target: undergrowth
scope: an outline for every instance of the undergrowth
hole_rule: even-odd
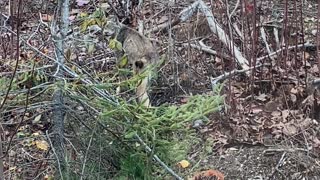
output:
[[[65,96],[71,98],[67,104],[75,104],[74,100],[85,102],[90,106],[98,110],[101,114],[94,113],[87,116],[96,116],[96,121],[84,122],[93,129],[84,129],[83,122],[75,126],[75,119],[91,119],[80,116],[76,118],[77,110],[66,111],[68,115],[66,131],[77,126],[75,132],[76,138],[72,140],[74,148],[80,156],[75,158],[69,153],[73,151],[68,148],[66,157],[67,167],[63,172],[64,179],[78,179],[83,176],[86,179],[157,179],[161,179],[165,176],[171,176],[154,160],[153,155],[157,155],[165,164],[172,168],[176,168],[177,162],[186,159],[191,147],[202,142],[197,136],[196,131],[192,127],[192,122],[199,119],[206,122],[208,114],[218,110],[222,106],[224,98],[220,94],[221,86],[216,86],[211,95],[197,95],[189,98],[187,103],[178,106],[174,105],[164,104],[160,106],[147,109],[133,100],[129,100],[125,97],[117,96],[118,105],[96,96],[94,92],[93,88],[97,88],[109,91],[111,94],[115,94],[117,86],[126,87],[132,90],[137,82],[145,77],[149,73],[147,72],[119,82],[118,79],[112,79],[104,84],[94,85],[83,85],[78,83],[78,81],[66,83],[64,87]],[[145,146],[135,138],[138,134],[144,142],[151,148],[152,152],[147,152]],[[0,87],[6,87],[10,80],[5,78],[0,78]],[[15,81],[11,90],[18,89]],[[40,96],[46,96],[51,93],[48,91]]]
[[[125,151],[121,151],[119,147],[120,154],[123,156],[119,159],[120,164],[118,177],[126,177],[130,179],[154,179],[156,174],[163,173],[157,162],[153,161],[152,155],[156,153],[164,162],[170,166],[174,166],[179,161],[187,158],[187,154],[191,146],[202,141],[197,138],[195,130],[191,128],[192,121],[199,119],[205,120],[207,115],[219,109],[223,101],[223,97],[219,95],[220,87],[216,87],[213,95],[197,95],[190,98],[187,103],[180,106],[170,105],[163,105],[146,109],[138,104],[130,103],[126,101],[122,100],[119,106],[115,107],[107,101],[102,100],[100,106],[104,109],[100,117],[100,121],[110,129],[117,131],[118,137],[123,143],[119,146],[127,145],[129,149],[125,149]],[[152,153],[145,152],[145,147],[138,142],[135,138],[135,134],[139,135],[152,150]]]

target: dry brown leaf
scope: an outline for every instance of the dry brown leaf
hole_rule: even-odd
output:
[[[310,58],[310,54],[308,52],[304,52],[304,57],[305,59],[309,59]]]
[[[316,137],[314,137],[312,141],[314,142],[312,143],[314,147],[320,147],[320,140]]]
[[[257,114],[263,111],[261,108],[252,108],[252,112],[253,114]]]
[[[259,100],[263,102],[266,101],[268,96],[264,93],[262,94],[261,94],[255,98],[255,99]]]
[[[36,147],[41,150],[47,151],[49,146],[49,145],[46,141],[42,140],[40,140],[42,141],[38,140],[34,143],[36,143]]]
[[[298,94],[298,90],[295,88],[291,88],[290,93],[294,94]]]
[[[298,129],[294,124],[288,123],[283,127],[283,133],[288,136],[291,136],[297,133],[298,131]]]
[[[274,117],[280,117],[281,116],[281,112],[279,111],[274,111],[270,114]]]
[[[224,174],[219,171],[211,169],[209,170],[203,171],[199,173],[198,173],[191,179],[196,180],[205,179],[210,178],[210,179],[215,177],[218,180],[224,180]]]
[[[287,121],[287,117],[289,117],[290,113],[290,111],[288,110],[284,110],[280,113],[282,113],[282,118],[284,123],[285,122]]]
[[[269,101],[269,102],[265,104],[265,108],[263,109],[267,112],[270,112],[277,111],[278,107],[282,106],[281,105],[278,100],[272,100],[274,101]]]
[[[290,98],[291,102],[296,103],[297,101],[297,96],[294,94],[290,94]]]

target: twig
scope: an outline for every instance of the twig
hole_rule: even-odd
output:
[[[237,0],[237,2],[232,12],[230,13],[229,18],[230,20],[231,18],[237,9],[240,3],[240,0]]]
[[[120,16],[117,10],[113,5],[112,0],[108,0],[107,2],[110,6],[118,18],[120,17]]]
[[[46,130],[46,135],[50,144],[51,147],[56,158],[58,164],[58,168],[60,175],[61,179],[63,180],[63,176],[61,168],[60,162],[58,158],[58,156],[55,151],[55,149],[48,134],[48,130]]]
[[[94,134],[95,134],[95,130],[93,130],[91,134],[90,140],[87,148],[86,151],[84,158],[84,160],[81,173],[81,178],[80,179],[82,180],[84,176],[85,169],[87,158],[89,151],[93,138]]]
[[[279,148],[277,149],[267,149],[263,151],[263,154],[265,154],[273,152],[287,152],[294,153],[298,151],[307,152],[308,152],[307,150],[300,148]]]
[[[261,35],[262,38],[264,43],[267,50],[267,52],[272,61],[274,61],[274,59],[271,55],[270,57],[271,52],[270,48],[268,44],[265,31],[264,27],[260,27],[260,31]]]
[[[137,11],[138,11],[139,17],[137,21],[138,21],[138,32],[141,32],[139,33],[144,34],[144,24],[143,19],[140,19],[141,15],[140,17],[140,14],[142,10],[143,5],[143,1],[141,0],[139,0]]]
[[[283,164],[286,158],[285,159],[285,155],[288,153],[284,152],[281,157],[278,163],[275,168],[275,169],[271,176],[273,176],[275,172],[279,172],[283,177],[285,177],[284,173],[279,169]]]
[[[209,47],[202,46],[201,44],[199,45],[188,43],[183,43],[182,45],[186,47],[190,46],[191,47],[198,50],[203,51],[210,54],[214,55],[218,55],[218,52],[209,48]]]
[[[277,27],[273,27],[273,32],[276,43],[277,50],[278,49],[280,48],[280,44],[279,35],[278,28]]]
[[[161,24],[149,30],[146,34],[153,33],[153,32],[162,31],[169,28],[170,26],[171,28],[173,27],[181,22],[183,22],[190,18],[194,13],[196,11],[199,4],[199,0],[198,0],[183,10],[179,13],[179,17],[169,21],[163,24]]]
[[[0,126],[0,156],[2,157],[3,155],[3,146],[4,134],[5,136],[4,132],[4,129],[1,123]],[[1,159],[0,162],[0,178],[3,179],[4,179],[4,163],[3,159]]]
[[[231,52],[234,51],[234,55],[238,63],[241,67],[241,68],[245,70],[251,68],[247,65],[249,64],[248,61],[242,54],[239,50],[239,49],[234,43],[228,36],[224,31],[220,25],[218,24],[208,6],[201,0],[199,0],[199,4],[198,7],[199,9],[206,17],[211,31],[218,36],[219,40],[223,42],[224,44]]]
[[[277,56],[281,51],[286,50],[284,46],[283,48],[279,49],[276,51],[265,56],[258,58],[257,59],[257,64],[259,63],[266,58],[270,57]],[[316,46],[312,44],[309,42],[305,42],[307,43],[296,45],[298,46],[292,45],[294,46],[290,46],[286,49],[290,50],[293,49],[297,47],[297,48],[308,47],[314,47]]]
[[[24,42],[28,46],[34,51],[38,53],[42,56],[56,63],[61,66],[64,71],[74,78],[79,78],[80,81],[85,84],[89,85],[93,85],[93,84],[90,79],[85,79],[81,77],[76,73],[71,70],[72,69],[67,66],[63,65],[58,61],[56,59],[49,56],[45,54],[35,47],[30,44],[25,40],[21,38],[21,41]],[[115,104],[116,102],[116,100],[111,94],[104,90],[104,91],[97,88],[93,88],[94,91],[101,96],[109,101],[110,103]],[[17,35],[15,32],[4,26],[0,26],[0,28],[2,28],[7,30],[16,35]]]
[[[44,66],[33,69],[35,70],[39,70],[49,68],[54,67],[54,65],[44,65]],[[9,75],[13,73],[14,72],[9,71],[11,72],[1,72],[0,75],[1,76]],[[29,72],[32,70],[20,70],[22,71],[17,71],[16,74]]]
[[[178,175],[170,168],[163,162],[160,159],[157,155],[153,155],[154,159],[162,165],[160,166],[162,166],[176,178],[180,180],[183,180],[183,178]],[[152,152],[151,148],[140,138],[140,135],[139,137],[136,133],[135,136],[139,141],[144,146],[146,150],[150,153]]]
[[[212,86],[214,86],[220,81],[222,81],[226,79],[231,76],[235,75],[236,74],[244,73],[254,68],[255,67],[251,67],[247,69],[238,70],[236,69],[232,71],[225,73],[217,77],[213,78],[211,78],[211,82]],[[262,66],[262,64],[258,64],[260,65],[255,66],[256,68]],[[264,65],[266,65],[265,63]]]

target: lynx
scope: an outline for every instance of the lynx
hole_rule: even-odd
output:
[[[128,63],[133,65],[133,71],[134,75],[142,73],[149,65],[153,65],[159,60],[159,56],[155,46],[153,45],[151,41],[142,34],[135,30],[127,26],[120,23],[116,17],[109,17],[109,21],[107,23],[104,31],[106,35],[114,38],[122,44],[123,52],[119,53],[121,54],[123,53],[127,55]],[[143,103],[143,106],[150,107],[150,100],[147,91],[149,87],[151,75],[150,73],[148,76],[141,80],[136,88],[136,95],[138,99],[138,102]]]

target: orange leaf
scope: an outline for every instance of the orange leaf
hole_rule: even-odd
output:
[[[193,180],[198,180],[212,177],[216,177],[217,179],[218,180],[224,180],[224,175],[220,172],[219,171],[210,169],[210,170],[203,171],[199,173],[196,174],[193,178]]]

